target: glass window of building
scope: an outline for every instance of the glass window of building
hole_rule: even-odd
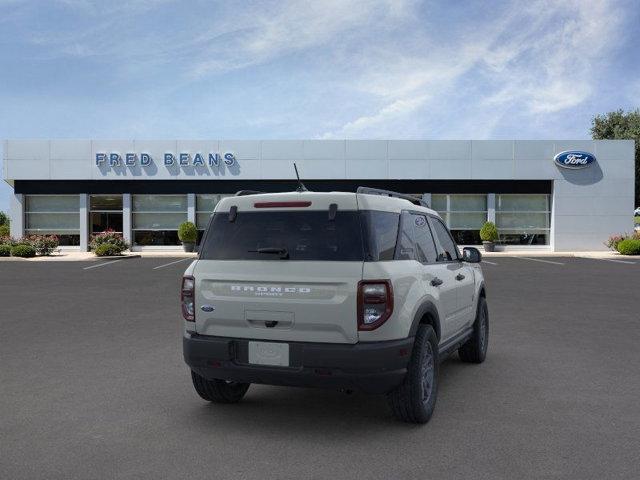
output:
[[[208,224],[209,219],[217,204],[221,199],[232,195],[218,194],[198,194],[196,197],[196,223],[198,230],[205,230]]]
[[[483,194],[433,194],[431,200],[431,208],[438,212],[451,232],[457,244],[462,245],[478,245],[482,243],[479,234],[481,227],[487,220],[487,195]]]
[[[141,246],[167,246],[180,244],[177,233],[178,228],[181,223],[187,221],[187,195],[132,195],[132,225],[134,245]]]
[[[196,224],[198,231],[198,236],[197,243],[199,244],[201,239],[208,224],[210,218],[217,204],[221,199],[233,195],[225,194],[196,194]]]
[[[122,195],[90,195],[90,221],[91,235],[109,230],[122,233],[123,228],[123,217],[122,212],[123,206],[122,199]]]
[[[501,194],[496,196],[496,223],[499,233],[501,243],[519,245],[548,245],[550,228],[550,196],[546,194]]]
[[[80,242],[80,228],[79,195],[25,195],[25,235],[49,235],[54,234],[58,236],[60,245],[65,246],[78,246]]]

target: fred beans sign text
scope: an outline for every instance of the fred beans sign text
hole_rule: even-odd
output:
[[[192,153],[165,153],[161,161],[166,166],[186,166],[203,167],[208,165],[210,167],[218,167],[226,165],[228,168],[236,165],[237,161],[233,153],[227,152],[223,154],[217,153]],[[123,154],[113,153],[96,153],[95,158],[95,165],[99,167],[105,166],[112,167],[126,166],[131,167],[139,165],[144,167],[152,165],[155,160],[149,153],[129,153]]]

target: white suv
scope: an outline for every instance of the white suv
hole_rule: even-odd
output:
[[[240,401],[252,383],[276,385],[325,387],[386,394],[394,414],[403,421],[423,423],[430,419],[436,402],[439,361],[455,350],[464,362],[481,363],[485,358],[488,340],[488,313],[479,250],[465,247],[461,257],[453,238],[436,212],[421,204],[419,199],[402,194],[360,187],[357,193],[321,193],[304,191],[270,194],[243,192],[219,201],[203,238],[197,259],[187,268],[182,283],[181,298],[184,321],[184,357],[191,370],[194,387],[204,400],[225,403]]]

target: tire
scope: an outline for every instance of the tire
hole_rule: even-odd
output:
[[[192,381],[195,389],[199,396],[205,400],[215,403],[225,403],[227,404],[239,402],[245,395],[250,385],[249,383],[226,382],[228,381],[218,379],[208,380],[192,371],[191,372]]]
[[[406,422],[423,424],[429,421],[434,411],[437,396],[438,356],[438,339],[431,325],[422,325],[418,328],[406,376],[402,384],[394,390],[387,394],[387,399],[395,417],[399,420]]]
[[[458,353],[461,360],[468,363],[481,363],[485,360],[487,351],[489,335],[489,319],[487,303],[485,297],[479,297],[476,318],[473,327],[473,333],[469,340],[458,349]]]

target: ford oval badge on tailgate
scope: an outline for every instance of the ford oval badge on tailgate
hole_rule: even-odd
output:
[[[202,305],[201,308],[202,311],[207,312],[211,312],[215,310],[215,307],[211,305]]]

